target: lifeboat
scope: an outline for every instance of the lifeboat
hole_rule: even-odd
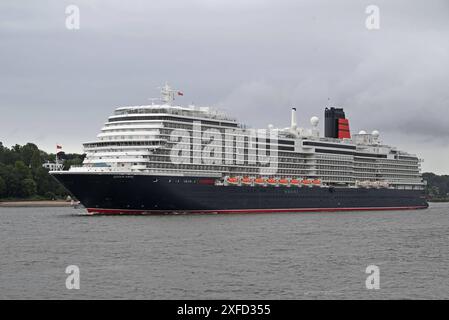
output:
[[[235,177],[229,177],[226,179],[227,183],[235,185],[239,183],[239,179]]]
[[[287,179],[280,179],[279,182],[280,185],[288,185],[289,184],[289,180]]]
[[[257,178],[254,180],[255,184],[260,185],[264,185],[266,181],[264,180],[266,179],[261,178]]]
[[[300,183],[301,182],[297,179],[291,179],[290,182],[291,185],[295,185],[298,186]]]
[[[272,178],[268,178],[270,179],[267,179],[267,183],[271,185],[276,185],[277,184],[277,180]]]
[[[312,180],[304,179],[300,182],[304,185],[310,185],[312,182]]]
[[[253,179],[247,177],[243,177],[245,178],[242,178],[241,183],[242,181],[242,184],[248,185],[252,184]]]
[[[314,179],[313,181],[312,179],[312,184],[317,185],[321,185],[321,181],[318,179]]]

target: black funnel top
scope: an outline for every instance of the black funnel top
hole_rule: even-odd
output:
[[[345,114],[343,108],[333,108],[335,107],[327,108],[326,106],[325,111],[325,137],[334,138],[339,138],[339,130],[338,119],[345,119]]]

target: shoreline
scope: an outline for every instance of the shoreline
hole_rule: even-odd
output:
[[[0,201],[0,208],[25,207],[72,207],[74,204],[69,201],[61,200],[23,200],[21,201]]]

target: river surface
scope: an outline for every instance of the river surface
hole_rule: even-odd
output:
[[[0,208],[0,299],[299,299],[447,299],[449,295],[449,203],[433,203],[428,210],[406,211],[316,213],[295,213],[153,216],[87,216],[80,210],[69,208]],[[78,265],[80,273],[80,289],[67,290],[65,269],[70,265]],[[366,269],[370,264],[379,267],[380,290],[368,290],[365,283],[368,276]]]

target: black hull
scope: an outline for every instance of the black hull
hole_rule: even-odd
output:
[[[222,213],[257,212],[290,212],[315,211],[377,210],[421,209],[429,207],[422,190],[410,190],[350,188],[336,188],[284,186],[214,186],[214,178],[182,177],[145,175],[89,173],[53,173],[54,177],[60,182],[86,207],[89,212],[104,214],[117,213],[121,214],[156,213],[196,213],[215,212]]]

